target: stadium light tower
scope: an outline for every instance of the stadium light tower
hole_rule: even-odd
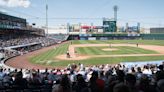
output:
[[[117,23],[117,16],[118,6],[116,4],[113,8],[114,12],[114,19]]]
[[[48,0],[46,0],[46,31],[48,37]]]

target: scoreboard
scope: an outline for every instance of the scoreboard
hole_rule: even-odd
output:
[[[116,32],[117,28],[116,25],[116,21],[114,21],[104,20],[103,23],[103,28],[104,32]]]

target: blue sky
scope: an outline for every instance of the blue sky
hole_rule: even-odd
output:
[[[151,27],[160,26],[160,27],[164,26],[164,11],[163,13],[164,7],[164,0],[47,0],[49,6],[48,11],[49,21],[49,25],[50,27],[54,27],[60,24],[67,24],[68,22],[72,24],[80,23],[84,23],[89,25],[92,23],[95,25],[102,25],[102,18],[105,17],[109,18],[113,18],[113,6],[116,5],[119,7],[118,14],[118,25],[121,26],[125,26],[125,23],[129,22],[129,25],[137,25],[137,21],[141,23],[141,27]],[[20,7],[22,6],[14,7],[10,7],[3,5],[0,8],[1,10],[5,11],[9,14],[15,15],[16,16],[20,16],[27,19],[27,20],[30,24],[35,22],[37,26],[44,26],[45,24],[45,8],[46,0],[29,0],[30,3],[28,7]],[[80,18],[81,19],[77,19],[70,19],[72,18]],[[64,19],[57,19],[59,18],[66,18]],[[88,18],[90,19],[86,19],[84,18]]]

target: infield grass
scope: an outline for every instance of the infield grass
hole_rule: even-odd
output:
[[[158,54],[156,51],[148,50],[136,47],[124,46],[114,46],[111,48],[102,46],[100,47],[80,47],[76,48],[77,53],[87,55],[112,55],[127,54]],[[118,50],[109,51],[105,51],[101,49],[107,49],[105,48],[113,49],[117,49]]]
[[[67,64],[76,63],[82,63],[86,65],[92,65],[105,64],[109,63],[110,64],[122,62],[126,62],[133,61],[135,62],[140,61],[147,61],[160,60],[164,60],[164,56],[163,55],[159,56],[140,56],[122,57],[107,57],[91,58],[84,60],[71,60],[73,61],[65,60],[59,60],[55,59],[55,56],[63,54],[65,54],[68,49],[69,43],[65,43],[67,44],[62,44],[57,47],[55,48],[57,49],[52,48],[52,49],[47,51],[43,53],[41,53],[37,55],[30,58],[29,57],[30,62],[37,64],[45,65],[56,66],[64,66],[62,67],[69,65]],[[77,52],[81,54],[96,55],[103,55],[120,54],[140,54],[157,54],[157,52],[149,50],[142,49],[140,48],[124,46],[123,47],[119,46],[121,47],[113,47],[118,49],[118,51],[103,51],[100,49],[104,48],[108,48],[106,47],[90,47],[82,48],[84,47],[78,48],[77,47],[78,51]],[[120,43],[126,43],[137,44],[135,43],[143,44],[156,45],[160,45],[164,46],[164,41],[162,40],[119,40],[101,41],[85,41],[81,40],[79,41],[72,41],[73,44],[104,44],[113,43],[111,44]]]

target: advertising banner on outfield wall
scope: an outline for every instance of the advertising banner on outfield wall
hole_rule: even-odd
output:
[[[108,40],[108,38],[106,37],[100,37],[100,40]]]
[[[91,34],[79,34],[80,38],[81,36],[84,37],[89,37],[93,35]]]
[[[88,40],[96,40],[96,37],[88,37]]]
[[[80,40],[87,40],[87,37],[80,37]]]

